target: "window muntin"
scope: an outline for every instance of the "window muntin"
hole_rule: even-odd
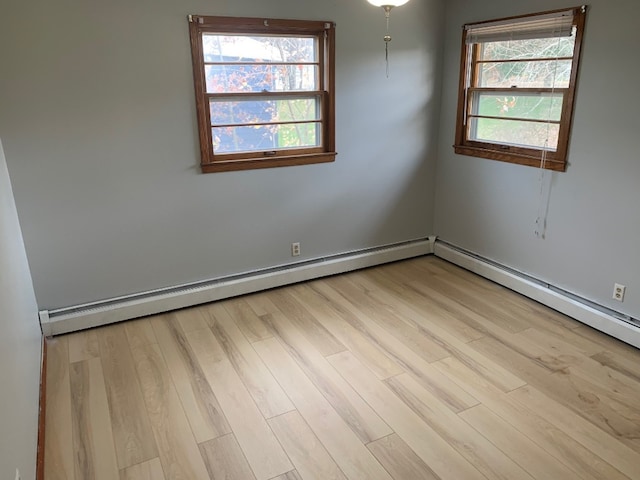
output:
[[[291,165],[332,161],[335,156],[334,122],[333,23],[284,20],[240,19],[225,17],[194,17],[190,23],[203,172]]]
[[[579,7],[568,11],[550,12],[465,26],[464,33],[455,149],[456,153],[536,166],[557,170],[565,170],[567,150],[585,11]]]

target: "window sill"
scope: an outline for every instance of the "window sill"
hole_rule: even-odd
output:
[[[201,163],[202,173],[210,173],[256,169],[282,167],[313,164],[318,163],[327,163],[335,161],[336,152],[329,152],[325,153],[317,153],[304,155],[286,156],[282,156],[270,158],[255,158],[232,160],[219,160],[208,163]]]
[[[540,168],[541,162],[540,156],[532,156],[489,149],[459,145],[453,145],[456,154],[464,155],[500,161],[510,163]],[[552,159],[547,159],[545,163],[545,169],[549,170],[562,172],[566,171],[566,162]]]

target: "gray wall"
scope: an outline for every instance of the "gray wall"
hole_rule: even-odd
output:
[[[24,480],[35,478],[40,360],[41,334],[38,322],[38,312],[8,173],[2,146],[0,142],[0,332],[0,383],[2,390],[0,397],[0,479],[13,479],[18,467]]]
[[[0,132],[4,142],[39,306],[49,309],[289,263],[291,241],[302,242],[301,260],[429,236],[433,233],[432,222],[437,122],[440,110],[439,96],[442,8],[440,0],[417,0],[392,12],[391,79],[384,78],[384,13],[363,0],[234,0],[138,0],[134,1],[32,0],[5,3],[0,21],[0,56],[3,74],[0,78]],[[200,175],[187,22],[188,13],[330,20],[337,22],[337,161],[331,164]]]
[[[435,218],[435,231],[441,238],[627,314],[640,318],[640,256],[638,249],[640,234],[640,188],[640,156],[637,149],[640,102],[637,85],[640,68],[638,61],[637,20],[640,16],[640,4],[635,0],[591,0],[587,21],[568,167],[566,173],[552,173],[546,239],[538,239],[534,234],[539,202],[539,171],[533,168],[456,155],[453,151],[461,29],[464,23],[571,6],[575,3],[554,0],[532,1],[495,0],[488,2],[465,0],[449,0],[447,4],[443,91]],[[622,304],[611,299],[614,281],[627,285],[627,296]]]

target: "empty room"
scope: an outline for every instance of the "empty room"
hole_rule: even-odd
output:
[[[636,144],[639,106],[636,26],[640,4],[633,0],[593,0],[586,5],[558,0],[110,0],[0,1],[0,478],[14,480],[294,480],[639,479],[640,475],[640,193],[640,157]]]

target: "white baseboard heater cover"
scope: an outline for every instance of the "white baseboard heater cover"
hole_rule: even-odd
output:
[[[626,318],[621,314],[619,316],[605,308],[588,301],[583,301],[543,282],[500,265],[460,248],[442,241],[436,241],[434,248],[434,254],[439,257],[506,287],[607,334],[640,349],[640,328],[634,323],[638,320]]]
[[[174,287],[131,295],[94,303],[53,310],[44,310],[40,312],[40,319],[44,336],[51,336],[104,325],[192,306],[241,295],[300,282],[433,253],[436,236],[427,238],[321,258],[284,266],[221,278],[195,284]]]

